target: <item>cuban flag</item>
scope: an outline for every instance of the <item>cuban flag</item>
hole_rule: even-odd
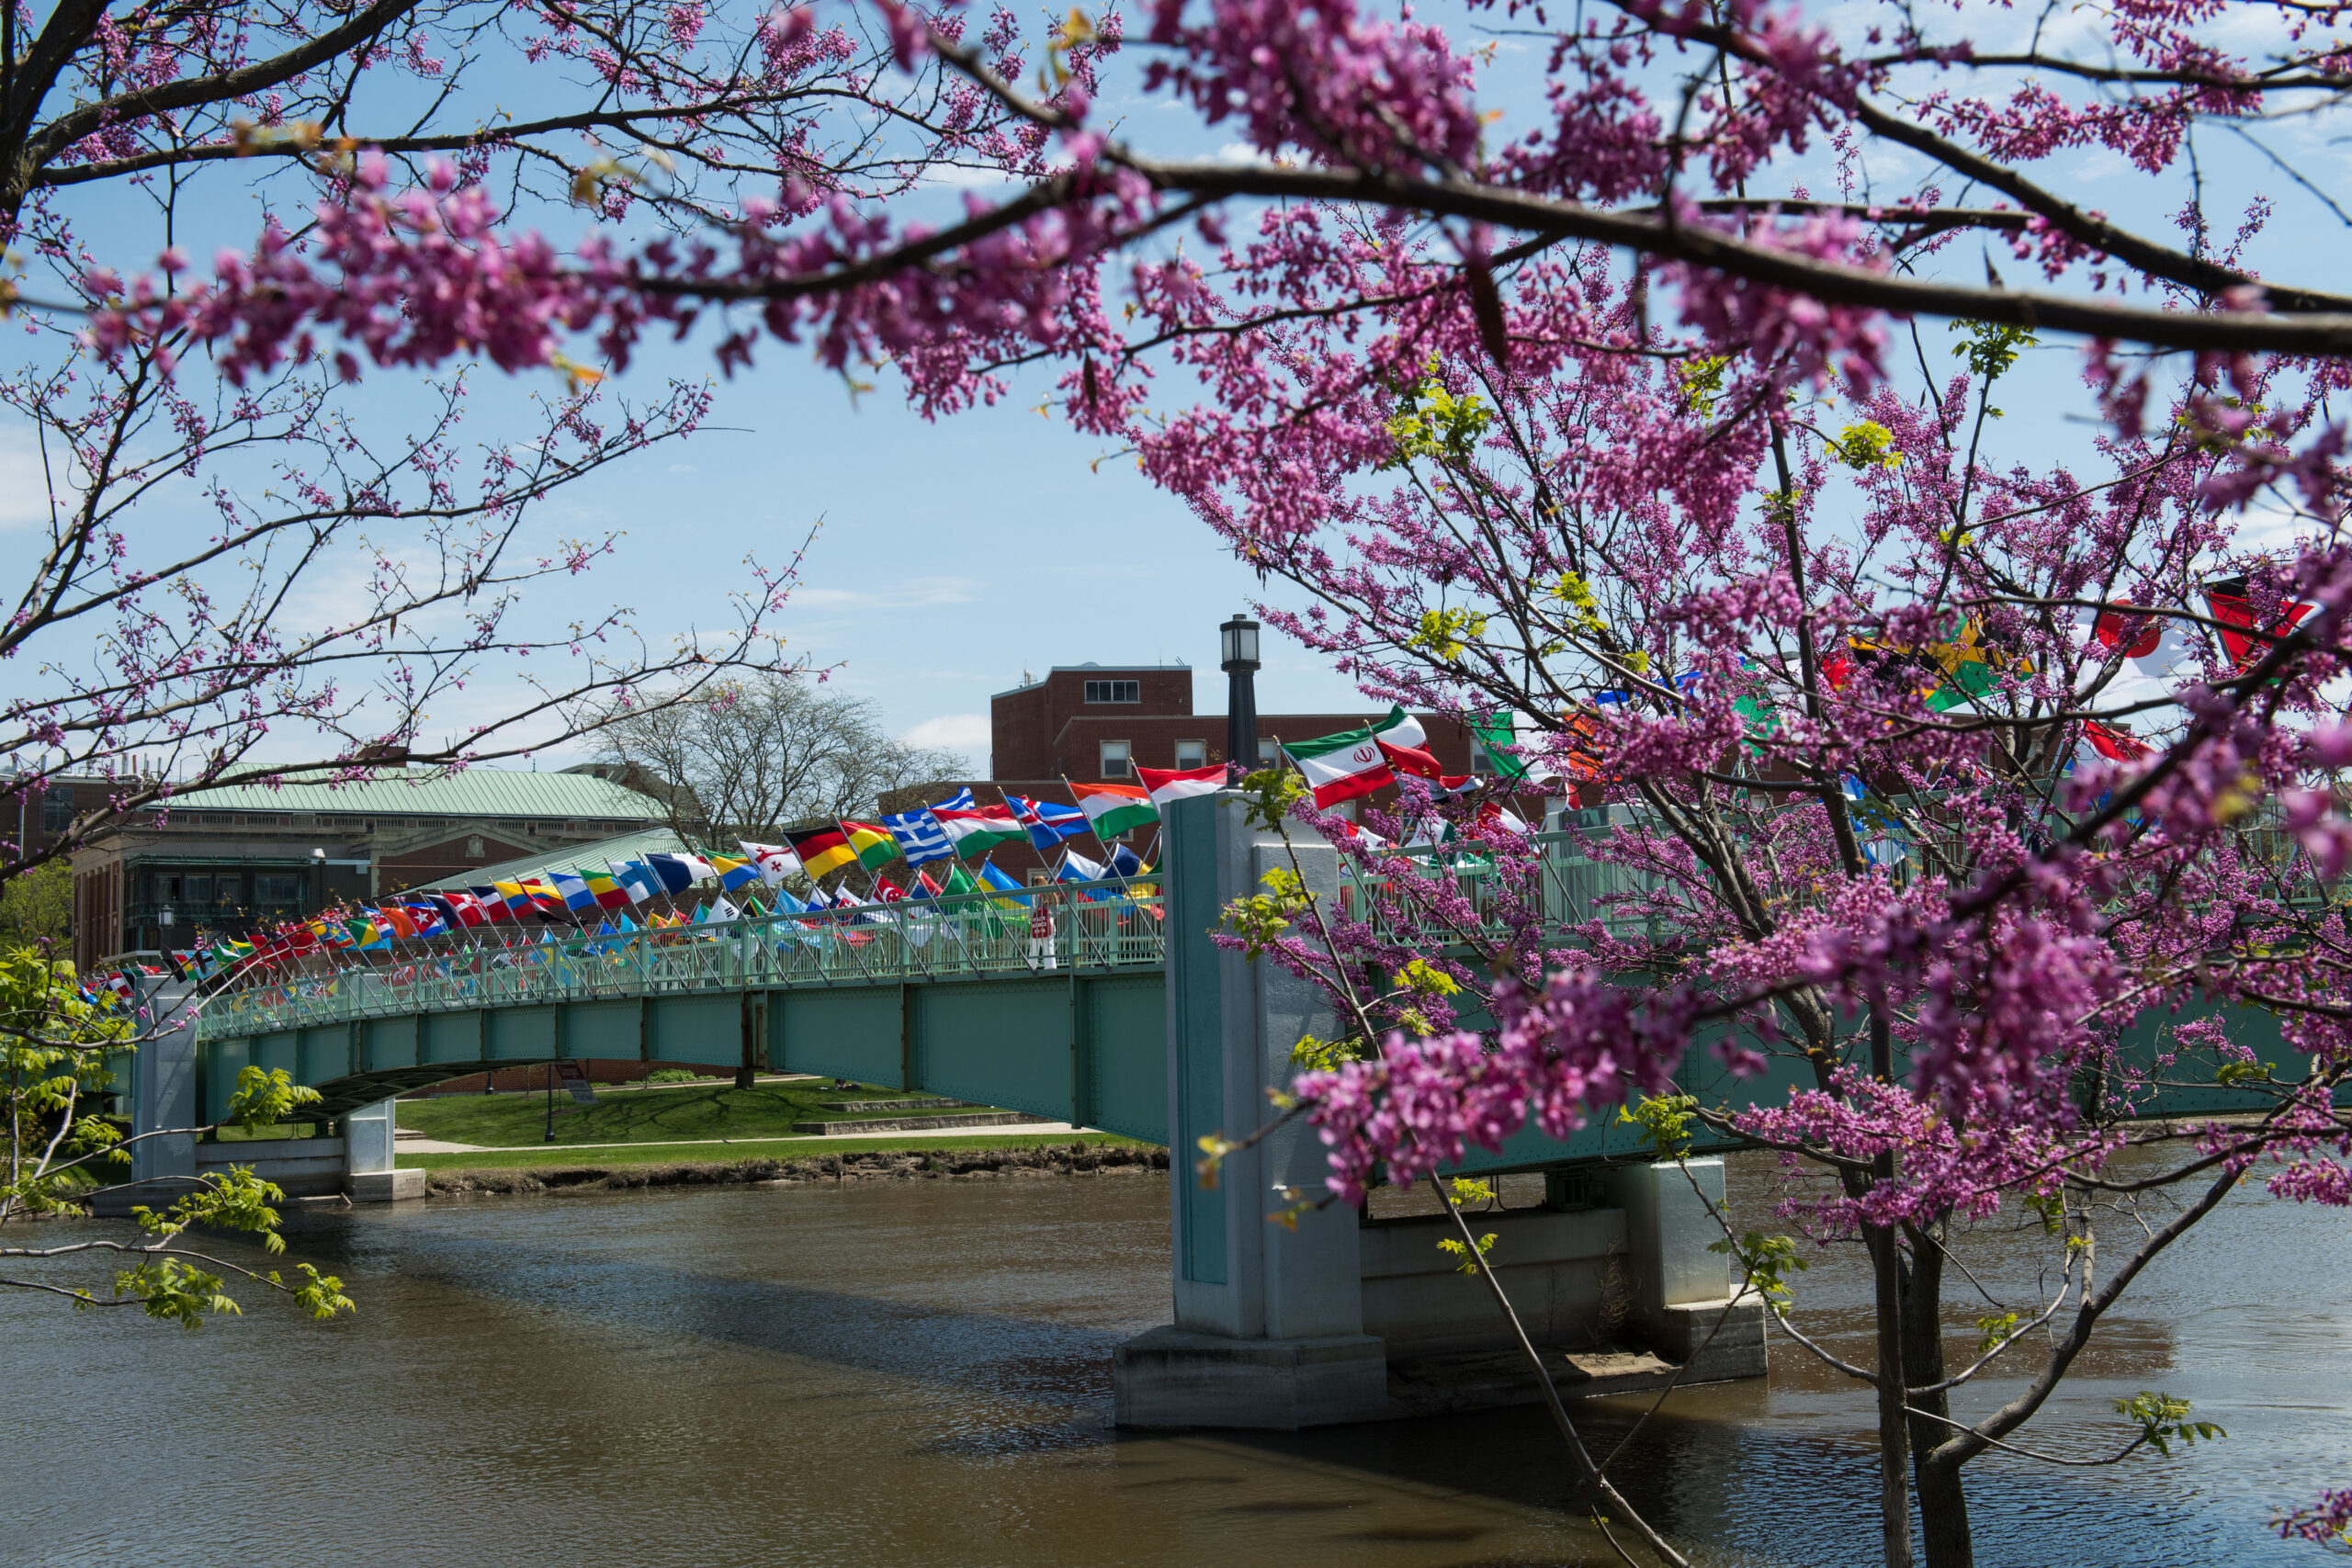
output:
[[[880,817],[879,822],[892,836],[910,867],[955,857],[954,841],[925,807],[912,811]],[[973,799],[968,788],[958,792],[958,798],[937,803],[943,807],[969,809]]]
[[[1033,845],[1041,851],[1052,849],[1063,840],[1091,830],[1089,819],[1080,807],[1007,795],[1005,798],[1015,818],[1027,830]]]

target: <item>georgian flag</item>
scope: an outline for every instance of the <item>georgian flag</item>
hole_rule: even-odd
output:
[[[1365,796],[1395,782],[1395,775],[1378,740],[1368,727],[1301,741],[1284,743],[1283,749],[1306,776],[1311,787],[1316,808],[1324,811],[1345,800]]]
[[[786,876],[802,870],[798,859],[788,847],[738,840],[739,848],[756,869],[761,881],[770,888],[777,887]]]

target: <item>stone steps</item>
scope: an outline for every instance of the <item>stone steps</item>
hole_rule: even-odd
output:
[[[910,1098],[892,1100],[829,1100],[817,1102],[821,1109],[836,1112],[950,1110],[968,1107],[972,1102],[943,1098]]]
[[[986,1111],[971,1113],[896,1118],[864,1118],[854,1120],[794,1122],[795,1134],[829,1136],[860,1133],[916,1132],[956,1128],[1008,1126],[1043,1123],[1046,1119],[1015,1111]]]

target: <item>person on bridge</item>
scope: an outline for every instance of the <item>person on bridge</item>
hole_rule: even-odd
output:
[[[1055,936],[1056,931],[1050,899],[1044,891],[1033,895],[1028,956],[1032,969],[1052,969],[1057,966]]]

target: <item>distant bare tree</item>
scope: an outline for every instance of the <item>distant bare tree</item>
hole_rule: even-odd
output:
[[[646,711],[615,717],[602,729],[600,760],[667,804],[670,825],[687,840],[726,847],[735,839],[769,840],[784,828],[819,819],[868,816],[883,792],[968,772],[969,761],[956,752],[909,746],[887,734],[872,701],[832,692],[803,677],[763,672],[712,687],[688,700],[658,704]]]

